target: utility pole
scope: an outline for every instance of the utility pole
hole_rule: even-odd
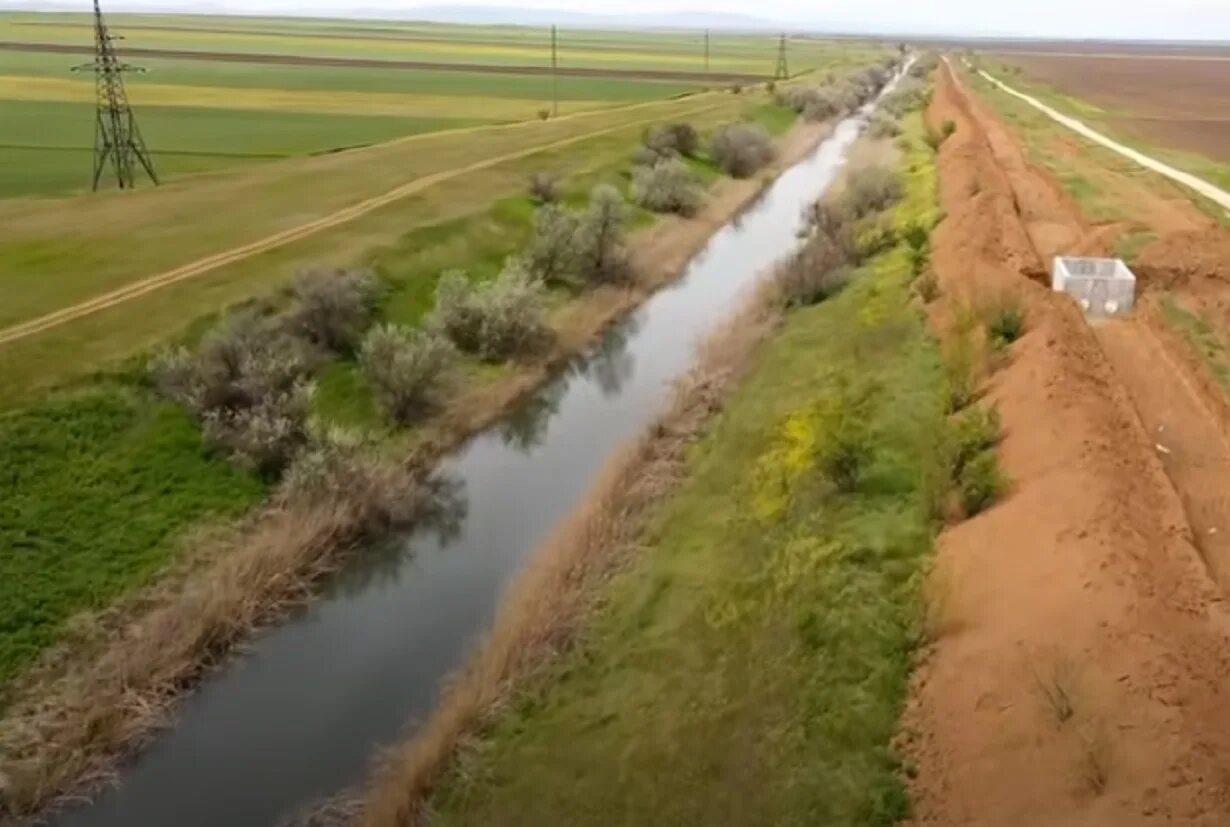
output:
[[[558,47],[557,26],[552,24],[551,31],[551,54],[552,76],[552,93],[553,97],[552,112],[552,117],[558,117],[559,113],[558,78]]]
[[[774,80],[787,80],[790,76],[787,59],[787,35],[784,33],[780,35],[777,63],[774,74]]]
[[[707,76],[710,71],[710,30],[706,29],[704,32],[704,70]]]
[[[92,63],[76,67],[73,71],[94,71],[96,78],[96,116],[92,187],[97,192],[104,169],[109,161],[120,189],[135,188],[135,167],[139,163],[154,184],[159,184],[151,158],[143,139],[128,101],[123,79],[123,72],[139,72],[145,70],[120,62],[115,52],[114,41],[121,38],[110,33],[103,18],[98,0],[93,0],[96,55]]]

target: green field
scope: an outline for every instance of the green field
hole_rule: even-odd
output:
[[[598,76],[552,78],[543,72],[549,65],[545,32],[521,27],[470,27],[403,23],[117,14],[107,18],[125,48],[182,50],[200,54],[183,57],[136,56],[132,61],[148,71],[127,75],[129,95],[161,175],[167,179],[271,159],[334,151],[402,136],[472,125],[534,120],[558,96],[561,113],[588,111],[617,104],[666,98],[707,87],[699,33],[642,33],[564,32],[561,37],[561,67],[596,71]],[[88,60],[88,55],[0,50],[0,197],[64,193],[88,187],[93,136],[93,78],[69,69]],[[87,15],[0,13],[0,42],[90,48],[92,33]],[[771,36],[714,36],[710,68],[714,73],[771,75],[777,44]],[[790,46],[794,72],[849,66],[874,53],[871,48],[800,39]],[[362,66],[291,65],[206,59],[209,52],[373,60],[390,65]],[[660,79],[626,75],[630,72],[690,73],[692,77]],[[389,61],[420,61],[444,68],[398,68]]]

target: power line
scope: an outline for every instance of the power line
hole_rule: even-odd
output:
[[[93,63],[75,67],[73,71],[94,71],[96,79],[96,117],[92,188],[97,192],[103,171],[109,161],[120,189],[135,188],[135,168],[138,163],[154,183],[159,184],[152,160],[138,126],[127,97],[122,74],[131,71],[139,72],[143,69],[122,63],[115,52],[114,41],[121,38],[110,33],[103,18],[98,0],[94,0],[95,57]]]
[[[558,117],[559,113],[558,70],[558,45],[557,26],[552,24],[551,31],[551,55],[552,77],[552,117]]]

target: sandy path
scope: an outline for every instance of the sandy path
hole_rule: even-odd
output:
[[[997,406],[1005,427],[999,462],[1012,483],[1007,497],[988,512],[949,528],[940,538],[935,572],[928,585],[935,639],[924,653],[903,725],[905,743],[920,769],[913,786],[915,824],[1120,827],[1171,822],[1212,827],[1230,824],[1230,707],[1223,702],[1230,668],[1230,614],[1200,555],[1183,501],[1175,490],[1206,472],[1190,463],[1171,477],[1148,430],[1154,405],[1171,424],[1173,444],[1205,456],[1221,441],[1215,424],[1170,376],[1141,406],[1128,391],[1168,371],[1134,322],[1107,329],[1113,360],[1072,301],[1025,277],[1062,234],[1030,232],[1029,224],[1061,224],[1070,207],[1034,168],[1000,163],[1011,136],[942,69],[930,117],[934,123],[951,118],[959,127],[940,152],[942,199],[948,216],[933,237],[935,265],[947,306],[999,293],[1016,294],[1028,312],[1028,331],[987,385],[984,403]],[[1225,475],[1199,479],[1229,491]],[[1081,238],[1083,225],[1068,225],[1063,237]]]
[[[223,267],[355,220],[402,199],[454,178],[540,153],[576,144],[607,134],[660,121],[661,114],[652,118],[627,121],[619,125],[492,157],[464,166],[427,175],[333,213],[250,243],[223,251],[132,283],[94,298],[10,327],[0,331],[0,345],[7,344],[51,329],[183,281],[201,276]],[[713,108],[714,104],[676,114],[695,115]]]
[[[1037,99],[1016,90],[984,71],[979,71],[980,75],[1003,91],[1024,101],[1059,123],[1084,137],[1176,182],[1193,190],[1216,203],[1230,212],[1230,193],[1199,177],[1175,168],[1116,141],[1091,128],[1079,120],[1066,115],[1048,106]]]

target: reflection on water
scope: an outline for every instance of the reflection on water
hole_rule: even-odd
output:
[[[446,549],[460,537],[468,509],[464,480],[453,474],[433,473],[422,484],[424,501],[416,518],[416,531],[434,539],[438,549]],[[351,566],[330,585],[329,594],[341,597],[353,596],[378,583],[395,581],[408,555],[415,553],[415,548],[407,544],[397,535],[389,535],[363,548],[361,565]]]
[[[287,814],[353,784],[364,774],[375,751],[431,711],[443,679],[460,665],[478,635],[488,628],[500,595],[528,557],[575,507],[616,448],[640,434],[664,404],[672,382],[688,370],[698,338],[730,310],[752,283],[797,243],[800,210],[828,187],[864,120],[844,121],[816,153],[779,177],[756,206],[713,236],[679,281],[656,294],[627,322],[616,327],[506,422],[475,438],[442,465],[440,521],[432,527],[379,544],[339,577],[335,587],[302,615],[253,642],[250,654],[182,703],[178,726],[151,746],[116,791],[59,821],[63,827],[270,827]]]

